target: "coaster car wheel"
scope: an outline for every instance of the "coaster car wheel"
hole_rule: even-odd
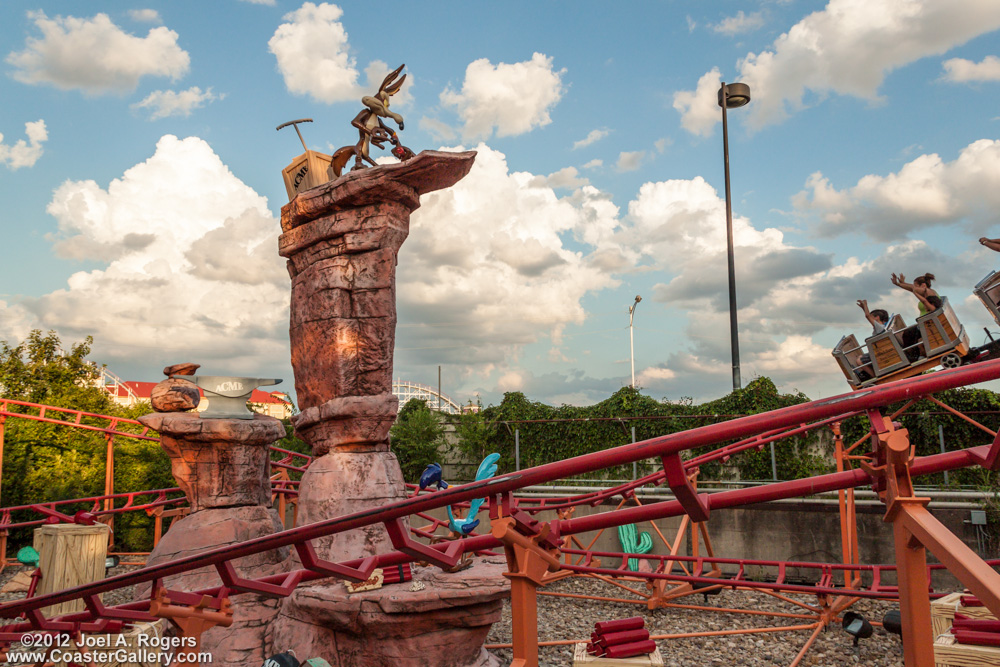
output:
[[[958,354],[952,353],[944,355],[941,359],[941,367],[949,369],[956,368],[962,365],[962,359]]]

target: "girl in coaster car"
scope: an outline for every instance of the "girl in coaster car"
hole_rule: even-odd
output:
[[[918,300],[919,317],[939,309],[942,305],[942,300],[936,291],[932,289],[931,284],[935,278],[934,274],[927,273],[914,279],[913,283],[905,283],[905,275],[892,273],[891,278],[892,284],[914,294]],[[904,330],[902,337],[902,343],[908,358],[912,362],[922,355],[922,348],[913,346],[920,342],[921,338],[918,326],[915,325]]]
[[[990,239],[986,237],[981,237],[979,240],[980,244],[994,251],[1000,252],[1000,239]]]

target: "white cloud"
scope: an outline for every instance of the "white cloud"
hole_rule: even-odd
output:
[[[603,166],[603,160],[599,159],[600,158],[596,158],[589,161],[583,165],[583,168],[588,169],[595,169]]]
[[[715,32],[732,36],[738,34],[752,31],[758,29],[764,25],[764,20],[763,13],[758,11],[747,15],[741,10],[735,15],[724,19],[717,24],[711,26]]]
[[[526,172],[510,172],[503,154],[480,143],[476,161],[469,175],[452,188],[426,195],[411,220],[410,235],[399,254],[397,282],[399,317],[397,365],[401,365],[400,348],[407,350],[404,370],[422,365],[427,369],[442,362],[442,354],[453,368],[462,366],[467,374],[492,365],[500,374],[512,370],[523,346],[549,336],[557,347],[564,325],[585,321],[584,295],[616,286],[619,282],[592,261],[591,251],[611,237],[617,227],[618,208],[592,186],[579,187],[571,196],[559,198],[545,179]],[[581,250],[566,247],[571,240]]]
[[[646,151],[625,151],[620,153],[616,166],[616,169],[620,172],[626,172],[638,170],[642,163],[646,155]]]
[[[987,226],[994,223],[1000,202],[1000,140],[981,139],[965,147],[954,161],[946,162],[937,154],[924,154],[907,163],[897,172],[883,176],[871,174],[860,179],[855,186],[838,191],[820,171],[812,174],[806,182],[807,189],[794,196],[793,202],[800,212],[819,216],[818,231],[827,237],[859,230],[878,240],[895,240],[929,227],[967,222],[975,232],[984,232]]]
[[[598,141],[608,135],[611,131],[604,129],[596,129],[589,132],[587,136],[583,139],[573,143],[573,148],[574,150],[588,146]]]
[[[32,167],[44,153],[42,145],[48,138],[45,121],[41,119],[37,121],[25,123],[25,131],[28,141],[21,139],[10,146],[3,143],[3,135],[0,133],[0,163],[5,164],[11,170],[16,170],[25,167]]]
[[[155,154],[103,188],[93,181],[67,181],[56,190],[47,210],[58,221],[57,253],[100,263],[102,267],[73,274],[64,289],[18,303],[15,314],[30,319],[33,327],[58,330],[65,339],[94,334],[98,358],[153,367],[186,359],[246,373],[266,363],[274,367],[287,359],[288,277],[275,250],[279,226],[268,209],[266,200],[236,178],[203,140],[193,137],[181,140],[167,134],[158,142]]]
[[[975,63],[969,60],[958,58],[947,60],[942,64],[945,71],[944,79],[958,83],[1000,81],[1000,58],[991,55],[985,57],[980,63]]]
[[[457,138],[458,134],[451,126],[439,120],[425,116],[420,118],[418,122],[418,128],[428,133],[431,137],[437,141],[451,141]]]
[[[128,11],[129,16],[133,21],[149,23],[162,23],[161,17],[157,10],[151,9],[138,9]]]
[[[673,108],[681,114],[681,124],[685,129],[693,134],[704,136],[710,136],[716,123],[720,121],[720,111],[718,105],[718,92],[721,86],[721,75],[717,67],[700,77],[695,91],[677,91],[673,97]]]
[[[546,176],[536,176],[530,183],[531,186],[540,187],[550,187],[554,189],[560,188],[565,189],[575,189],[589,184],[589,180],[584,177],[580,177],[578,170],[574,167],[566,167]]]
[[[275,31],[268,43],[269,50],[275,57],[287,89],[294,94],[311,96],[314,100],[330,104],[354,100],[359,102],[363,96],[374,94],[387,74],[393,69],[381,60],[373,60],[364,69],[366,81],[364,85],[359,83],[360,74],[356,59],[351,55],[347,32],[340,20],[344,11],[336,4],[305,2],[299,9],[284,15],[284,22]],[[392,106],[404,108],[409,104],[409,91],[414,80],[408,74],[405,83],[391,101]]]
[[[277,0],[240,0],[251,4],[255,4],[269,6],[275,6]]]
[[[925,57],[941,54],[975,37],[1000,29],[1000,6],[993,0],[957,0],[945,3],[934,0],[831,0],[823,10],[809,14],[776,40],[768,50],[748,54],[740,62],[740,80],[750,86],[754,100],[749,106],[746,117],[751,126],[758,127],[783,120],[789,113],[807,107],[806,94],[810,92],[822,96],[833,92],[878,102],[878,90],[887,73]],[[697,90],[675,93],[674,106],[682,112],[682,125],[692,133],[706,135],[717,120],[715,95],[702,90],[703,76]]]
[[[344,10],[334,4],[305,2],[299,9],[287,14],[282,18],[287,22],[279,26],[268,43],[269,51],[274,54],[288,90],[294,94],[307,95],[320,102],[331,103],[358,98],[358,71],[355,58],[351,56],[347,33],[340,20]]]
[[[203,107],[207,103],[220,99],[222,97],[213,94],[211,87],[203,92],[199,87],[193,87],[183,91],[163,90],[154,91],[141,101],[132,105],[132,109],[149,109],[151,113],[150,118],[154,120],[172,116],[190,116],[193,110]]]
[[[163,27],[153,28],[142,38],[127,33],[113,23],[106,14],[100,13],[90,19],[58,16],[50,20],[41,10],[27,13],[42,34],[41,38],[28,37],[24,51],[10,53],[5,61],[14,67],[13,78],[28,84],[50,84],[61,89],[80,89],[89,93],[133,90],[143,76],[163,76],[176,80],[188,72],[190,59],[188,53],[178,46],[178,33]]]
[[[461,92],[446,88],[440,95],[441,103],[447,107],[454,107],[464,123],[463,135],[466,139],[489,138],[494,132],[501,137],[521,134],[551,123],[550,111],[560,100],[564,92],[562,77],[566,70],[553,70],[553,58],[535,52],[530,60],[511,64],[501,63],[494,66],[485,57],[468,64]]]

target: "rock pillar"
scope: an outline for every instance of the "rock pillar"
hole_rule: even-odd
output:
[[[173,476],[187,496],[191,511],[186,517],[175,520],[147,559],[147,565],[159,564],[230,544],[242,542],[283,530],[277,512],[271,509],[269,446],[285,434],[284,426],[274,418],[258,415],[252,420],[228,419],[201,419],[197,413],[151,413],[139,418],[142,423],[160,433],[162,449],[170,456]],[[213,666],[232,667],[262,663],[265,658],[265,630],[278,611],[278,601],[254,594],[233,596],[234,622],[230,628],[216,627],[203,634],[201,648],[213,654]],[[278,549],[235,561],[236,571],[243,577],[256,578],[281,572],[289,554],[289,549]],[[217,586],[222,583],[213,566],[166,578],[162,584],[169,589],[191,591]],[[137,587],[135,599],[148,599],[149,589],[148,585]]]
[[[311,447],[316,457],[300,482],[298,524],[303,525],[380,506],[406,497],[397,457],[389,450],[389,432],[399,405],[392,393],[392,362],[396,321],[395,272],[398,251],[409,233],[409,214],[419,206],[419,195],[453,185],[470,171],[476,153],[424,152],[403,163],[352,172],[332,182],[301,193],[282,209],[279,253],[287,259],[292,288],[290,324],[291,358],[301,413],[292,419],[298,433]],[[503,577],[503,559],[479,559],[471,569],[451,574],[429,567],[414,567],[414,586],[402,583],[350,596],[341,582],[299,587],[282,605],[280,614],[268,629],[269,644],[276,651],[288,646],[326,659],[336,667],[470,667],[497,663],[482,647],[490,626],[500,618],[501,600],[508,595]],[[377,525],[312,541],[319,555],[338,562],[394,550],[383,525]]]
[[[467,174],[473,164],[475,152],[453,153],[426,151],[407,162],[354,172],[330,183],[302,193],[282,209],[279,253],[287,259],[291,283],[290,326],[291,357],[300,412],[293,420],[297,432],[311,447],[317,458],[303,478],[299,498],[299,524],[305,524],[402,499],[406,495],[397,460],[389,450],[389,432],[399,405],[392,392],[392,362],[396,321],[395,272],[398,251],[409,233],[409,214],[419,206],[419,195],[451,186]],[[391,545],[381,525],[317,540],[317,551],[332,559],[355,558],[389,550]]]

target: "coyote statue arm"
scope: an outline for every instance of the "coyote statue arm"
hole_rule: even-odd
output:
[[[386,140],[393,145],[392,154],[402,161],[414,156],[410,149],[401,145],[395,132],[383,122],[381,118],[390,118],[395,121],[400,130],[404,129],[404,119],[400,114],[390,111],[390,97],[399,91],[406,78],[405,74],[396,80],[405,65],[405,63],[386,76],[375,96],[364,96],[361,101],[365,108],[353,120],[351,124],[359,130],[359,140],[356,145],[339,148],[332,157],[331,166],[335,177],[339,177],[351,156],[355,157],[355,163],[351,170],[366,168],[364,162],[377,166],[369,154],[371,144],[383,149]]]

